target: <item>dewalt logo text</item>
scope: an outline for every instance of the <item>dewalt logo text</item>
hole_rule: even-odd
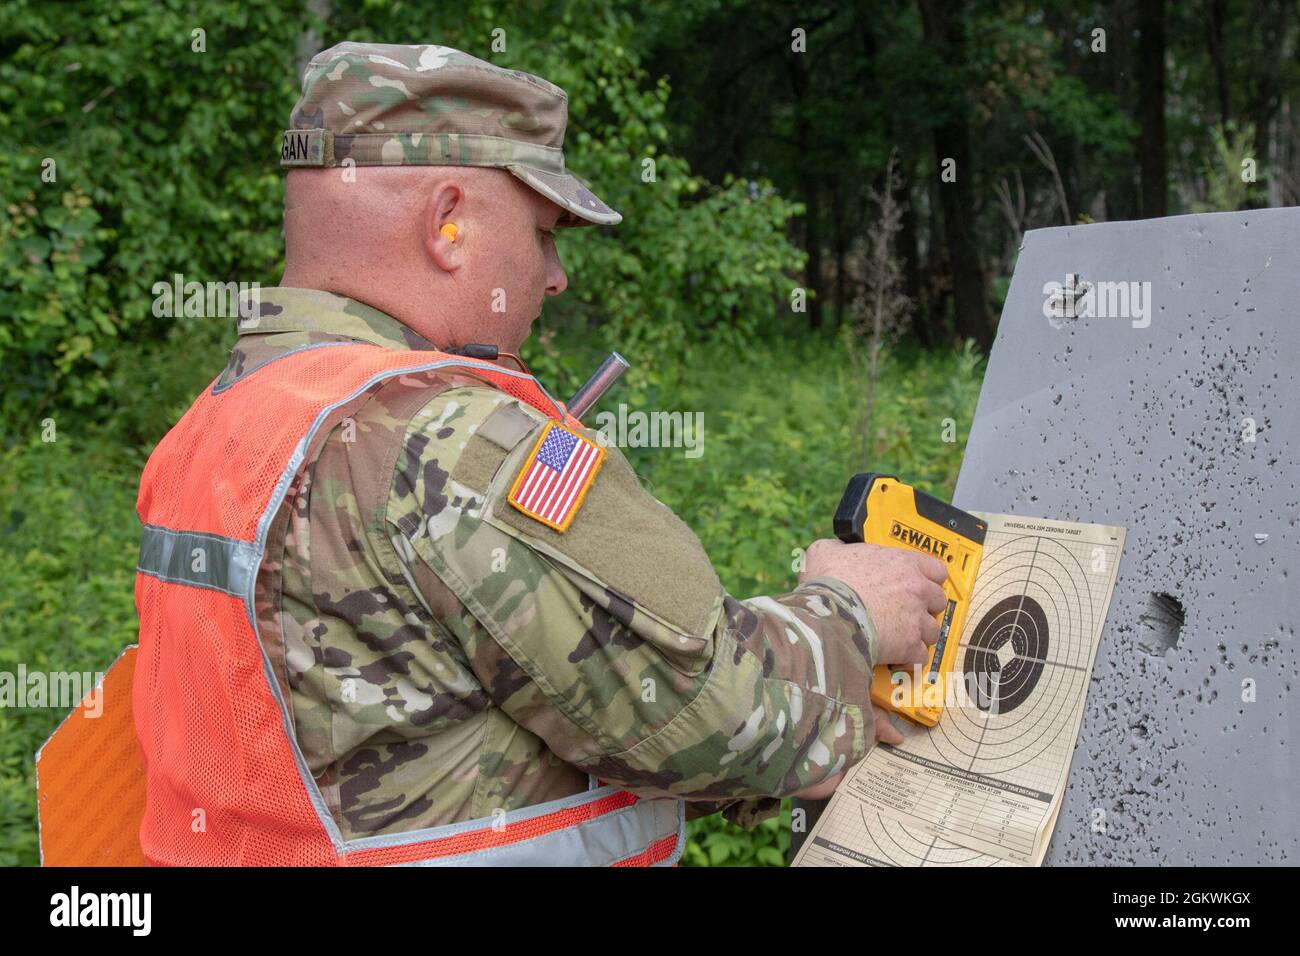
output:
[[[890,536],[910,547],[927,552],[942,559],[947,557],[948,543],[935,538],[930,535],[907,526],[898,521],[893,521],[890,530]]]

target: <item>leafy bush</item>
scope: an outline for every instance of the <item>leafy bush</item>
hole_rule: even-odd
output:
[[[22,663],[29,671],[102,672],[137,635],[132,581],[139,548],[139,525],[134,512],[139,466],[121,452],[117,442],[94,432],[59,431],[54,443],[35,441],[0,451],[0,630],[0,672],[15,674]],[[64,715],[63,708],[0,708],[0,866],[36,863],[34,753]]]
[[[189,334],[179,321],[152,315],[152,286],[181,272],[187,280],[275,284],[281,267],[280,222],[283,177],[275,144],[297,96],[297,47],[312,24],[302,0],[250,0],[235,6],[220,0],[121,0],[109,6],[85,1],[56,5],[11,2],[0,11],[0,134],[19,148],[0,152],[0,374],[7,384],[0,401],[6,429],[24,432],[52,410],[73,408],[101,414],[122,370],[172,335]],[[583,281],[552,310],[552,324],[578,335],[598,320],[596,339],[654,352],[718,336],[738,344],[785,300],[802,257],[785,238],[785,223],[799,208],[762,183],[730,179],[717,186],[703,181],[670,151],[664,118],[668,83],[651,79],[639,65],[630,4],[573,0],[559,17],[548,6],[479,4],[439,6],[372,0],[332,12],[329,23],[314,25],[325,46],[345,39],[444,43],[506,66],[539,73],[567,88],[572,100],[568,160],[627,218],[617,229],[571,229],[561,241],[566,263]],[[490,48],[494,30],[503,30],[508,48],[496,54]],[[646,182],[646,159],[654,161],[654,180]]]
[[[301,4],[260,0],[240,4],[123,0],[115,3],[5,4],[0,20],[0,134],[19,148],[0,152],[0,374],[8,384],[0,400],[7,424],[18,426],[57,408],[98,409],[116,370],[172,331],[171,320],[152,316],[152,285],[178,272],[205,281],[271,281],[278,267],[281,178],[276,165],[275,137],[294,97],[291,58],[302,24]],[[195,52],[195,29],[204,29],[203,52]]]

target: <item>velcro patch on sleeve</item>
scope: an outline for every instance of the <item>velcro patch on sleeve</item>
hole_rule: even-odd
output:
[[[546,425],[523,464],[511,487],[507,499],[510,505],[524,514],[561,533],[566,531],[580,507],[606,456],[606,451],[600,445],[553,420]]]

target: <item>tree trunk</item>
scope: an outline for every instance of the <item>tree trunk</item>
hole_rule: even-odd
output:
[[[807,258],[805,284],[811,293],[807,300],[810,329],[819,329],[823,320],[824,296],[822,266],[822,242],[820,230],[820,205],[819,201],[820,183],[815,177],[806,176],[801,179],[806,208],[805,217],[804,242]]]
[[[1138,15],[1140,35],[1138,44],[1139,116],[1140,129],[1139,150],[1141,181],[1142,214],[1145,219],[1167,216],[1167,195],[1168,191],[1165,118],[1165,85],[1166,13],[1165,0],[1139,0]]]
[[[1130,0],[1113,0],[1107,12],[1113,26],[1108,31],[1110,38],[1105,60],[1110,72],[1110,87],[1117,103],[1127,112],[1126,105],[1134,102],[1133,78],[1132,21]],[[1106,218],[1111,221],[1131,220],[1140,217],[1140,198],[1137,179],[1129,170],[1130,164],[1117,165],[1115,176],[1106,186]]]
[[[1225,28],[1227,13],[1227,0],[1209,0],[1206,11],[1208,48],[1214,74],[1221,122],[1225,127],[1231,120],[1231,106],[1230,81],[1227,63]]]
[[[835,278],[834,304],[837,324],[843,322],[846,316],[847,298],[847,281],[845,273],[849,242],[845,210],[839,182],[834,180],[831,189],[832,214],[834,232]]]
[[[943,229],[940,211],[941,203],[939,197],[940,183],[937,175],[931,175],[925,182],[928,209],[923,277],[924,300],[928,314],[928,324],[933,331],[942,328],[945,338],[953,333],[947,324],[948,304],[951,298],[951,284],[943,280],[948,275],[943,246]]]
[[[904,292],[913,303],[912,326],[918,338],[925,347],[930,348],[937,344],[933,329],[923,309],[921,272],[920,267],[917,228],[917,216],[911,188],[911,167],[900,165],[898,200],[903,208],[900,230],[897,239],[898,255],[903,265],[904,277]]]
[[[811,293],[808,297],[809,327],[813,329],[821,328],[823,315],[822,240],[820,226],[820,180],[805,161],[800,183],[806,209],[804,219],[804,245],[807,256],[805,286]],[[806,100],[808,85],[808,77],[803,54],[791,53],[786,59],[794,100],[793,105],[796,117],[796,138],[799,155],[807,159],[813,155],[812,133],[806,117]]]
[[[1259,165],[1268,168],[1271,176],[1273,163],[1272,149],[1274,121],[1281,103],[1282,93],[1279,65],[1288,46],[1287,35],[1290,5],[1266,3],[1254,12],[1261,22],[1262,49],[1270,53],[1258,63],[1258,79],[1250,112],[1254,127],[1254,155]],[[1255,200],[1251,205],[1259,205],[1263,200]]]
[[[973,166],[969,130],[961,109],[948,114],[956,118],[946,119],[932,129],[937,172],[942,175],[944,159],[953,159],[956,165],[956,182],[939,182],[938,188],[943,214],[945,244],[951,271],[956,332],[961,339],[972,338],[985,347],[991,345],[994,328],[993,316],[989,307],[990,289],[981,261],[976,234],[975,200],[972,185]],[[961,0],[920,0],[924,36],[927,42],[942,50],[947,63],[965,63],[960,17]]]

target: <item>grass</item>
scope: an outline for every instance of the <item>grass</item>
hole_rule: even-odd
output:
[[[620,400],[635,408],[704,413],[703,453],[688,459],[683,448],[635,448],[626,450],[647,486],[698,533],[729,591],[742,597],[790,590],[798,551],[816,537],[830,536],[830,517],[849,474],[862,470],[892,471],[939,497],[951,498],[984,367],[971,352],[897,351],[885,363],[878,393],[873,460],[854,461],[860,390],[849,357],[836,338],[823,337],[755,342],[742,353],[708,347],[685,349],[658,368],[648,361],[599,407],[615,411]],[[136,635],[132,584],[140,530],[134,509],[137,480],[148,449],[222,363],[220,336],[208,333],[183,356],[165,351],[142,357],[132,380],[119,391],[132,399],[93,426],[59,418],[55,442],[41,441],[38,425],[0,451],[0,670],[102,671]],[[33,754],[64,715],[61,708],[0,708],[0,866],[37,863]],[[716,816],[691,822],[687,865],[782,865],[789,840],[788,801],[781,818],[744,832]],[[955,441],[944,442],[945,418],[955,421]]]

